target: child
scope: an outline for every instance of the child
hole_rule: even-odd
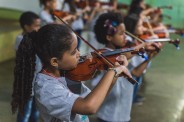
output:
[[[24,12],[21,16],[19,20],[21,28],[23,29],[22,34],[18,35],[16,39],[15,46],[15,50],[17,51],[20,44],[22,40],[23,36],[24,35],[33,31],[33,30],[37,31],[40,27],[40,23],[41,21],[38,15],[32,12]],[[39,113],[35,105],[35,100],[34,102],[33,93],[30,98],[26,101],[24,108],[24,116],[23,114],[22,116],[20,111],[18,111],[17,120],[17,122],[27,122],[31,121],[33,122],[37,122],[39,117]],[[38,58],[36,60],[36,69],[35,74],[41,70],[41,64]],[[20,86],[16,85],[14,81],[14,86],[13,97],[15,93],[15,89],[17,88],[18,89],[22,87]]]
[[[40,0],[40,5],[43,6],[43,9],[40,14],[40,17],[42,21],[42,26],[48,24],[52,23],[61,24],[60,22],[56,20],[52,14],[52,11],[55,11],[57,6],[57,1],[55,0]],[[61,18],[65,21],[68,21],[72,19],[73,17],[72,15],[68,15],[68,16]]]
[[[18,55],[15,69],[15,80],[17,84],[21,83],[24,87],[20,92],[16,92],[14,101],[13,102],[13,110],[19,108],[22,113],[23,111],[23,107],[25,103],[30,96],[31,85],[33,77],[34,68],[35,53],[40,58],[43,65],[41,72],[37,76],[34,88],[37,105],[44,122],[48,122],[55,121],[59,122],[68,121],[72,121],[76,122],[80,121],[86,121],[89,119],[87,117],[82,115],[94,114],[98,109],[104,100],[111,87],[112,87],[116,79],[115,77],[123,72],[130,77],[129,73],[125,66],[120,65],[116,62],[116,68],[110,68],[93,91],[87,94],[85,89],[81,91],[82,96],[81,96],[72,92],[67,86],[67,82],[61,78],[61,75],[64,75],[65,70],[70,70],[77,67],[77,65],[79,62],[80,54],[77,48],[77,37],[70,29],[63,25],[53,24],[48,24],[40,29],[39,31],[25,35],[23,40],[19,48],[17,55]],[[17,65],[20,64],[23,72],[19,72]],[[127,61],[119,57],[119,61]],[[18,79],[26,79],[23,83]],[[28,70],[33,74],[26,74]],[[22,51],[24,55],[19,55]]]
[[[100,122],[126,122],[130,121],[130,117],[132,102],[132,98],[133,90],[134,86],[126,79],[122,77],[119,77],[116,82],[114,86],[107,97],[97,113],[97,116]],[[110,13],[105,13],[99,16],[94,27],[94,31],[96,36],[97,41],[105,45],[107,50],[111,50],[118,49],[124,47],[126,43],[125,36],[125,27],[123,23],[123,18],[121,14],[120,13],[108,12]],[[104,74],[105,73],[103,71],[100,75],[101,78],[103,73]]]
[[[149,64],[151,59],[156,53],[152,52],[153,53],[149,53],[149,58],[150,56],[149,60],[146,60],[137,55],[132,58],[130,64],[128,65],[131,65],[133,67],[131,73],[134,77],[139,83],[139,86],[137,83],[134,88],[133,102],[137,104],[138,102],[138,104],[142,104],[142,103],[144,99],[144,97],[139,95],[137,95],[138,90],[140,86],[142,83],[143,71],[145,74],[146,68],[147,68]],[[143,26],[143,22],[141,18],[140,19],[139,15],[134,14],[130,14],[124,18],[126,19],[124,20],[127,31],[128,31],[136,36],[142,35],[144,33],[145,29]],[[158,46],[156,47],[161,47],[161,44],[159,43],[155,43],[153,44]],[[147,39],[151,38],[155,38],[156,36],[152,35],[154,36],[151,36]],[[136,43],[136,40],[132,41],[135,43]]]
[[[90,11],[90,7],[88,6],[86,6],[86,7],[82,9],[78,8],[77,7],[75,2],[77,1],[74,0],[64,0],[63,7],[62,5],[62,10],[63,10],[72,14],[75,15],[76,19],[74,20],[73,21],[71,24],[72,29],[76,30],[74,31],[76,32],[80,35],[82,35],[82,34],[84,27],[84,20],[83,22],[84,18],[83,17],[86,12]],[[79,49],[81,41],[82,40],[78,39],[78,49]]]
[[[19,20],[20,25],[22,29],[22,34],[18,35],[15,42],[15,50],[18,50],[18,47],[23,37],[23,35],[29,32],[33,32],[31,31],[35,30],[37,31],[40,27],[41,21],[38,15],[32,12],[31,12],[27,11],[29,12],[24,12],[21,16]]]
[[[97,116],[100,122],[128,122],[130,121],[130,117],[132,104],[134,86],[126,79],[122,77],[119,77],[116,82],[114,86],[97,113]],[[98,18],[94,27],[94,31],[96,36],[97,41],[105,45],[107,50],[113,50],[123,48],[126,44],[127,41],[125,39],[126,35],[125,34],[125,28],[122,15],[119,13],[118,13],[111,12],[102,14],[99,18]],[[133,70],[130,64],[130,71],[132,71]]]
[[[40,14],[40,17],[42,21],[42,25],[45,25],[50,23],[54,23],[55,22],[55,18],[52,16],[51,12],[56,9],[56,0],[40,0],[40,5],[43,6],[43,9]]]

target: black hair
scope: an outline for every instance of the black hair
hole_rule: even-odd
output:
[[[143,8],[141,8],[140,3],[145,0],[132,0],[131,4],[130,5],[128,14],[134,13],[135,14],[139,15],[143,10]]]
[[[68,3],[70,9],[70,13],[75,14],[77,12],[76,3],[75,5],[75,0],[64,0],[62,7],[62,11],[63,9],[65,4]]]
[[[40,6],[45,5],[46,5],[47,2],[54,1],[52,0],[39,0],[40,2]]]
[[[112,35],[116,33],[113,33],[113,31],[111,32],[112,34],[109,34],[108,30],[112,28],[108,28],[110,27],[108,26],[106,26],[107,19],[109,21],[111,25],[110,26],[113,26],[114,30],[115,28],[115,27],[121,24],[122,22],[123,24],[123,17],[121,13],[115,12],[107,12],[109,13],[105,13],[101,15],[100,15],[96,22],[94,27],[94,31],[96,36],[97,41],[102,44],[107,44],[108,42],[107,38],[106,40],[106,35],[109,35],[114,36]],[[114,24],[115,22],[115,26]]]
[[[23,112],[25,104],[31,96],[32,90],[32,84],[34,76],[36,54],[39,57],[44,67],[49,67],[50,65],[49,61],[52,57],[56,57],[59,58],[63,56],[64,52],[65,52],[71,48],[72,38],[72,31],[67,27],[63,25],[54,24],[50,24],[45,26],[44,26],[37,32],[32,32],[24,35],[24,36],[16,53],[16,64],[14,70],[14,82],[13,86],[12,103],[11,101],[12,108],[12,112],[15,113],[18,109],[23,115],[24,113]]]
[[[133,34],[135,34],[135,29],[137,25],[139,20],[139,16],[136,14],[132,14],[134,13],[127,15],[124,19],[124,23],[127,31]]]
[[[29,25],[29,26],[34,23],[34,20],[39,19],[39,16],[36,14],[30,11],[26,12],[24,12],[20,17],[19,22],[22,29],[26,29],[24,27],[25,25]]]

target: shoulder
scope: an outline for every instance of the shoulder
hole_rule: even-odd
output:
[[[51,77],[41,73],[38,73],[34,86],[34,89],[35,97],[40,103],[41,104],[50,110],[51,110],[52,106],[54,108],[58,106],[71,106],[79,96],[78,95],[71,92],[68,88],[65,81],[61,80],[55,79]]]
[[[40,88],[41,87],[48,91],[53,90],[51,89],[59,88],[63,89],[66,87],[64,86],[65,82],[64,80],[62,81],[63,80],[58,81],[58,80],[47,75],[40,73],[39,72],[36,78],[35,85],[36,86]]]

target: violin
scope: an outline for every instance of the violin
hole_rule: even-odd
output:
[[[146,38],[142,39],[138,37],[137,37],[129,32],[127,31],[125,31],[126,34],[137,40],[136,43],[138,40],[138,43],[142,43],[143,44],[149,42],[169,42],[169,43],[174,45],[178,50],[180,49],[179,44],[180,44],[180,40],[179,39],[173,40],[172,40],[169,38],[154,39],[150,39]],[[146,51],[155,51],[159,52],[160,50],[160,48],[155,45],[151,45],[156,48],[155,49],[151,49],[151,48]],[[135,45],[135,42],[131,42],[131,44],[129,40],[128,43],[129,41],[128,45],[129,43],[129,47],[131,47],[131,45]]]
[[[86,73],[88,71],[87,75],[87,79],[92,77],[89,76],[92,75],[90,76],[92,76],[97,69],[101,67],[102,68],[106,69],[106,66],[111,67],[109,68],[115,67],[114,63],[111,61],[94,47],[87,41],[82,37],[75,32],[68,24],[59,17],[56,14],[55,17],[57,18],[73,32],[75,33],[77,37],[78,37],[85,43],[94,50],[94,53],[91,53],[94,57],[92,61],[89,60],[89,59],[85,61],[87,63],[81,63],[79,64],[78,68],[79,67],[77,71],[76,72],[74,68],[74,75],[72,75],[71,70],[69,74],[67,71],[67,73],[63,75],[69,79],[77,81],[82,81],[83,79],[81,77],[80,73],[82,72],[82,73]],[[123,73],[120,75],[123,75],[127,80],[133,84],[138,83],[137,81],[127,75],[128,74]],[[106,64],[104,68],[103,66],[105,65],[98,65],[100,64],[95,62],[99,61],[97,62],[102,62],[102,59],[104,63],[102,64]],[[80,66],[80,64],[82,65],[83,64],[84,67]],[[79,74],[75,75],[75,73],[79,73]],[[116,59],[114,56],[114,60]],[[86,69],[86,70],[83,69],[87,68]],[[90,74],[90,75],[89,74],[88,74],[89,72]],[[78,77],[73,77],[76,76]],[[86,79],[85,77],[84,80],[85,79]],[[91,70],[92,69],[94,70]]]
[[[93,58],[92,59],[86,58],[89,56],[81,56],[79,62],[78,66],[74,69],[67,72],[66,71],[65,77],[66,77],[71,80],[78,81],[83,81],[91,79],[95,75],[96,71],[109,70],[107,69],[111,66],[104,61],[106,60],[101,60],[103,59],[99,56],[95,54],[97,53],[92,52],[91,54]],[[113,63],[117,62],[116,57],[120,55],[121,54],[128,53],[126,52],[131,52],[131,54],[143,54],[145,52],[143,47],[139,50],[135,50],[134,48],[127,48],[125,49],[117,49],[112,51],[106,50],[102,50],[100,51],[104,57],[106,57],[109,61]],[[138,83],[135,80],[128,78],[127,79],[133,84]],[[122,62],[118,62],[121,64],[122,64]],[[120,75],[121,76],[124,74]],[[101,52],[102,51],[104,52]]]
[[[180,29],[173,28],[173,30],[172,27],[169,28],[172,28],[167,30],[169,31],[167,32],[177,34],[183,37],[184,37],[184,30]],[[158,32],[160,32],[159,30]]]
[[[69,15],[71,15],[67,12],[66,12],[59,10],[53,10],[52,13],[53,14],[59,17],[63,18]]]
[[[147,34],[148,35],[144,34],[146,35],[141,35],[138,37],[142,39],[146,42],[169,42],[169,43],[174,45],[177,49],[181,49],[179,48],[180,40],[179,39],[173,40],[169,38],[166,38],[166,34],[163,32],[161,33],[156,33],[156,35],[160,38],[156,39],[149,39],[147,38],[151,35]]]
[[[75,6],[76,4],[77,8],[85,9],[84,8],[91,5],[95,6],[95,2],[94,5],[92,4],[89,5],[89,1],[87,0],[78,0],[80,1],[75,1]]]
[[[139,35],[139,39],[140,38],[144,40],[147,39],[152,36],[151,33],[144,33],[146,34]],[[159,37],[157,38],[166,38],[166,33],[162,32],[156,32],[158,33],[153,33]]]
[[[97,5],[99,2],[100,6],[113,6],[113,3],[111,2],[103,2],[96,0],[79,0],[81,1],[76,1],[75,3],[77,7],[83,9],[87,6],[92,7],[96,7],[96,3]],[[129,7],[127,4],[119,3],[117,5],[118,10],[119,9],[128,9]]]

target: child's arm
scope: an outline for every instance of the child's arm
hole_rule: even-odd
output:
[[[72,111],[73,113],[86,114],[92,114],[96,113],[100,106],[104,100],[109,91],[109,90],[114,84],[116,80],[116,78],[114,78],[115,74],[115,71],[113,70],[109,70],[103,77],[98,84],[93,90],[93,91],[84,98],[80,98],[80,97],[76,100],[73,106]],[[128,70],[125,66],[119,66],[114,69],[119,73],[116,74],[119,74],[123,72],[129,76],[131,77]]]
[[[146,60],[143,62],[138,66],[131,71],[131,74],[137,77],[141,76],[143,72],[147,67],[148,64],[155,55],[159,53],[155,51],[153,53],[152,51],[149,55],[149,56],[148,60]]]

